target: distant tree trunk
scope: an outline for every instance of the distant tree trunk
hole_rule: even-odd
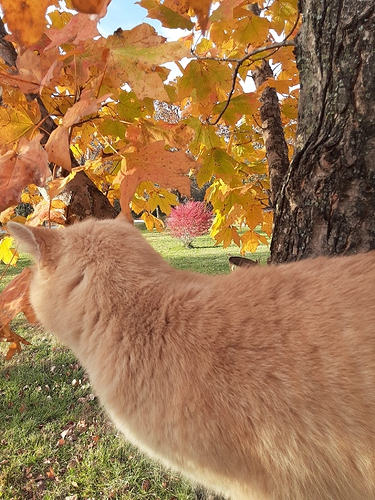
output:
[[[78,172],[77,174],[67,186],[66,192],[68,192],[70,201],[67,207],[66,222],[69,225],[90,216],[102,219],[115,218],[118,214],[105,196],[88,177],[84,172]]]
[[[297,38],[296,55],[301,84],[296,153],[283,180],[281,191],[276,203],[274,232],[271,247],[271,262],[276,263],[324,254],[346,254],[366,251],[375,248],[375,22],[375,0],[330,0],[300,0],[300,8],[303,15],[303,25]]]
[[[276,89],[272,87],[266,87],[263,91],[260,98],[261,103],[260,114],[262,125],[263,135],[269,172],[271,192],[270,193],[270,203],[273,208],[282,188],[283,179],[287,171],[289,165],[288,152],[288,147],[285,138],[282,123],[279,101]],[[274,75],[268,60],[263,60],[261,66],[252,72],[255,85],[258,89],[266,80]]]

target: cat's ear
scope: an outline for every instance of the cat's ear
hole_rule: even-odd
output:
[[[57,230],[53,230],[44,228],[28,226],[14,222],[7,222],[7,229],[10,234],[20,245],[21,250],[30,254],[36,260],[40,260],[46,252],[58,235],[54,233],[60,232]]]

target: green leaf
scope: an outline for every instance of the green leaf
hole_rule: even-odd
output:
[[[115,139],[117,138],[121,138],[121,139],[125,137],[126,130],[127,126],[117,120],[108,118],[103,120],[103,121],[98,128],[99,128],[100,132],[105,136],[113,136],[111,137]]]
[[[194,117],[189,117],[186,121],[187,125],[192,128],[195,132],[195,137],[190,145],[190,149],[193,154],[197,155],[200,153],[202,146],[209,150],[213,148],[222,146],[222,142],[221,138],[217,134],[215,128],[210,125],[201,122],[198,118]]]
[[[190,97],[195,90],[196,100],[204,102],[211,94],[214,94],[214,100],[217,100],[218,91],[229,91],[232,80],[232,70],[225,64],[215,61],[192,60],[185,69],[184,75],[179,79],[178,86],[178,94],[180,99]]]
[[[252,15],[247,18],[241,19],[238,24],[238,28],[236,30],[233,34],[233,37],[236,42],[240,44],[250,44],[253,46],[262,46],[266,42],[268,38],[271,25],[269,20],[263,17]]]
[[[228,107],[225,111],[223,117],[227,124],[235,125],[238,121],[243,115],[247,115],[251,116],[256,113],[259,107],[259,101],[256,94],[252,92],[242,94],[231,99]],[[213,109],[212,113],[214,116],[220,114],[226,104],[226,100],[216,105]]]

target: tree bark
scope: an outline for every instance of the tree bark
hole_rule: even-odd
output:
[[[300,0],[300,8],[303,15],[303,22],[296,44],[296,55],[301,84],[296,152],[283,181],[280,195],[275,208],[275,224],[271,247],[271,262],[276,263],[324,254],[345,254],[368,251],[375,248],[375,68],[375,5],[373,0]]]
[[[273,208],[281,191],[282,183],[289,166],[288,149],[285,139],[282,122],[278,96],[275,88],[271,87],[266,87],[263,91],[260,98],[261,104],[260,111],[260,115],[262,123],[263,136],[266,152],[270,181],[270,203]],[[270,65],[267,60],[263,60],[261,67],[253,71],[253,77],[255,85],[258,89],[269,78],[274,76]]]
[[[70,201],[67,207],[66,220],[66,224],[69,225],[90,216],[101,219],[115,218],[118,214],[114,208],[103,194],[88,177],[84,172],[78,172],[72,180],[67,186],[65,193],[68,193]]]

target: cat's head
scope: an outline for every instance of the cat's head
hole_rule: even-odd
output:
[[[38,319],[44,328],[54,332],[66,343],[72,347],[72,339],[65,337],[79,331],[78,326],[88,310],[97,308],[99,304],[90,302],[90,292],[101,295],[96,302],[107,301],[105,293],[96,293],[93,289],[101,279],[103,290],[108,290],[116,260],[124,260],[124,256],[119,255],[127,246],[128,239],[132,245],[133,236],[127,236],[130,224],[111,221],[99,221],[92,219],[66,228],[54,229],[28,226],[12,222],[8,222],[8,231],[19,244],[21,250],[30,254],[35,263],[30,284],[30,301]]]
[[[37,264],[49,265],[53,266],[53,262],[57,261],[59,257],[59,251],[62,247],[62,241],[64,236],[61,231],[56,229],[52,230],[42,227],[34,227],[28,226],[14,222],[8,222],[7,227],[9,233],[19,244],[20,250],[31,255]]]
[[[119,307],[127,303],[127,294],[141,287],[148,288],[152,276],[156,284],[162,275],[168,273],[169,266],[158,253],[153,250],[136,228],[126,220],[101,220],[89,219],[66,228],[54,229],[27,226],[12,222],[8,222],[8,232],[20,243],[20,249],[30,254],[35,261],[30,286],[30,300],[38,319],[45,328],[56,333],[64,342],[73,347],[71,335],[78,335],[81,325],[89,311],[97,311],[101,308],[105,311],[110,311],[115,307]]]
[[[48,330],[57,333],[61,340],[71,345],[70,339],[64,338],[65,332],[73,332],[77,319],[82,312],[83,304],[83,298],[74,289],[76,285],[82,278],[83,273],[80,255],[84,250],[79,242],[79,238],[75,231],[71,231],[64,229],[51,229],[40,227],[33,227],[12,222],[8,222],[7,227],[8,231],[19,244],[19,249],[31,255],[35,263],[32,269],[32,275],[30,285],[30,301],[41,325]],[[76,294],[76,302],[72,302],[72,294]],[[74,242],[76,242],[77,250],[74,249]]]

